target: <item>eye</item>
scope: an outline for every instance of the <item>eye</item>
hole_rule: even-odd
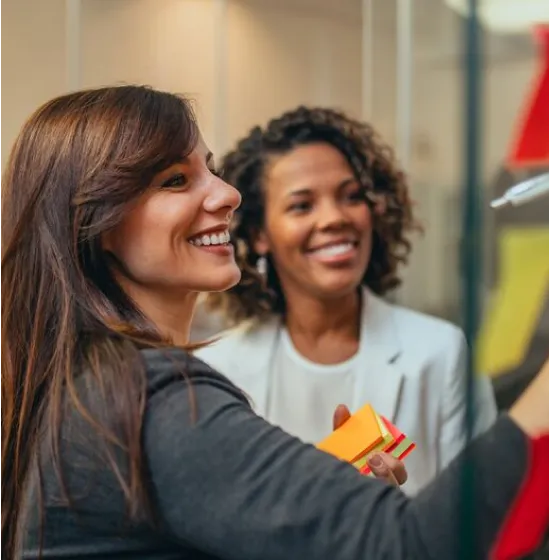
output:
[[[311,209],[312,206],[310,202],[306,201],[299,201],[292,204],[288,207],[288,211],[296,213],[302,213],[306,212]]]
[[[346,198],[352,202],[358,202],[362,203],[367,201],[367,197],[365,189],[359,188],[358,189],[354,189],[351,191],[347,193]]]
[[[185,186],[187,182],[187,177],[181,173],[177,173],[162,183],[161,188],[180,188]]]

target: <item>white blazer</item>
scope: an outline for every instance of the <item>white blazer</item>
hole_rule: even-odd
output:
[[[409,478],[403,489],[408,493],[413,494],[436,476],[465,445],[465,362],[467,349],[464,337],[459,328],[443,320],[387,303],[365,289],[360,336],[368,344],[367,363],[357,365],[354,403],[347,403],[352,413],[368,402],[372,404],[376,411],[389,419],[416,443],[416,449],[405,460]],[[197,351],[195,355],[226,376],[249,396],[257,414],[266,417],[269,389],[278,337],[281,326],[280,320],[274,319],[264,323],[247,323],[223,334],[219,340]],[[481,377],[476,381],[475,435],[487,429],[495,420],[497,412],[491,384],[487,378]],[[330,417],[334,411],[325,411]]]

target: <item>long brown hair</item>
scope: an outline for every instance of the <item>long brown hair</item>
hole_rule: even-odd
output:
[[[59,97],[43,105],[26,122],[14,146],[3,177],[2,194],[2,364],[1,369],[2,419],[2,556],[13,558],[17,539],[16,531],[30,465],[38,451],[38,434],[47,433],[54,466],[61,473],[59,432],[62,420],[62,403],[65,399],[88,420],[93,429],[127,454],[128,476],[118,476],[132,514],[148,509],[140,442],[144,404],[145,378],[136,343],[158,346],[166,343],[116,283],[101,245],[101,235],[117,225],[136,199],[148,188],[154,175],[188,154],[196,144],[197,130],[192,110],[184,98],[138,86],[124,86],[83,91]],[[104,409],[117,411],[116,427],[92,414],[78,396],[74,381],[82,370],[89,370],[103,397]]]

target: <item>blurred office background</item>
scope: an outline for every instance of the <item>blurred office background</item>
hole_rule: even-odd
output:
[[[43,101],[69,90],[121,83],[140,83],[193,96],[206,140],[219,156],[247,129],[299,104],[334,106],[370,121],[395,148],[411,179],[413,195],[426,233],[417,239],[402,289],[394,297],[403,304],[460,323],[463,304],[463,268],[459,265],[465,156],[463,136],[466,113],[464,101],[463,24],[467,1],[454,0],[6,0],[2,1],[2,165],[25,118]],[[483,213],[482,228],[485,252],[481,298],[483,319],[479,367],[500,378],[512,379],[522,361],[535,370],[549,346],[548,269],[542,261],[549,262],[549,201],[542,201],[517,213]],[[549,22],[549,3],[545,0],[480,0],[479,4],[483,58],[480,70],[482,89],[479,118],[481,168],[478,187],[486,201],[516,179],[549,166],[549,157],[521,171],[506,172],[506,160],[541,67],[541,48],[534,38],[531,24]],[[493,318],[489,307],[501,291],[503,249],[501,234],[517,228],[527,235],[526,245],[537,250],[515,251],[523,259],[512,266],[536,276],[536,294],[511,292],[514,306],[505,315]],[[194,335],[196,339],[222,328],[218,321],[198,313]],[[489,348],[504,341],[513,341],[514,354],[498,359]],[[510,333],[509,317],[513,317],[519,334]],[[531,299],[525,312],[519,298]]]

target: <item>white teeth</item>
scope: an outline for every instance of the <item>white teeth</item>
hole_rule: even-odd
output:
[[[340,244],[328,246],[315,250],[314,253],[321,256],[336,256],[345,253],[353,248],[353,243],[342,243]]]
[[[230,239],[230,235],[228,231],[217,234],[205,234],[200,237],[191,239],[189,241],[192,245],[199,246],[221,245],[229,243]]]

